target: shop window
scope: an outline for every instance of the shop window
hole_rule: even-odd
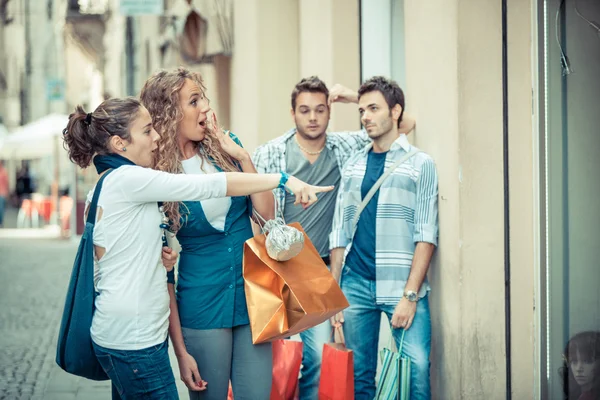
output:
[[[541,143],[543,188],[542,204],[543,238],[542,299],[541,374],[543,399],[600,399],[600,250],[598,239],[600,235],[600,155],[600,111],[600,29],[596,21],[600,21],[600,3],[596,0],[539,0],[540,25],[541,99]]]

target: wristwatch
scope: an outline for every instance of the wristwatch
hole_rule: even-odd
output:
[[[404,297],[410,301],[411,302],[416,302],[419,300],[417,292],[409,290],[406,290],[404,293]]]

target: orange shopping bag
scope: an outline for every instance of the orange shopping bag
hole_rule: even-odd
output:
[[[334,343],[328,343],[324,344],[321,369],[320,381],[318,395],[319,400],[354,400],[354,375],[353,352],[346,348],[342,328],[340,327],[335,329],[339,336],[339,343],[335,343],[335,336]]]
[[[302,354],[303,346],[302,342],[287,340],[277,340],[273,342],[273,367],[272,386],[270,400],[297,400],[299,391],[298,378],[302,360]]]
[[[298,255],[287,261],[276,261],[269,256],[265,247],[266,236],[261,234],[244,242],[243,271],[247,304],[253,343],[256,344],[286,338],[322,323],[349,306],[348,301],[312,243],[298,223],[290,224],[304,234],[304,247]]]

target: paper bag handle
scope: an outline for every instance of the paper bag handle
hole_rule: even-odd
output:
[[[333,343],[340,343],[345,345],[346,344],[345,339],[343,332],[343,328],[342,326],[338,326],[336,327],[332,327],[331,338],[331,342]],[[337,332],[340,341],[336,342],[336,334]]]

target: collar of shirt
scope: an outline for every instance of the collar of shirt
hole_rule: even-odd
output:
[[[281,141],[277,144],[282,147],[282,152],[285,152],[285,145],[297,132],[297,128],[290,128],[292,129],[288,130],[285,134],[281,136]],[[332,150],[336,145],[337,144],[333,142],[335,141],[330,140],[330,136],[326,133],[326,141],[325,146],[330,150]]]
[[[412,146],[411,146],[409,142],[406,134],[402,133],[401,133],[398,138],[394,141],[390,147],[389,151],[393,151],[401,149],[408,153],[411,149]],[[371,150],[373,146],[373,142],[372,142],[366,146],[364,150],[365,154],[368,154],[370,150]]]

